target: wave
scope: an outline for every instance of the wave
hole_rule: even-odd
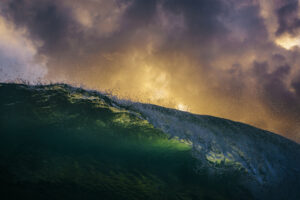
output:
[[[26,196],[25,187],[38,198],[46,193],[66,195],[70,198],[78,198],[82,195],[88,195],[91,200],[99,195],[106,199],[300,199],[299,189],[300,185],[300,145],[279,135],[244,124],[210,116],[197,115],[154,105],[121,100],[99,92],[81,89],[64,84],[41,85],[31,86],[22,84],[2,83],[0,87],[0,110],[1,136],[0,170],[7,172],[2,183],[4,190],[15,191]],[[42,193],[35,187],[42,184]],[[75,187],[77,192],[73,192]],[[14,191],[11,195],[16,195]]]

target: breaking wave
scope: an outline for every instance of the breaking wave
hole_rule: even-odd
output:
[[[154,105],[121,100],[96,91],[90,91],[61,84],[31,86],[22,84],[2,83],[0,87],[0,126],[2,130],[0,136],[0,165],[2,181],[2,190],[14,197],[23,197],[29,195],[37,199],[53,198],[74,199],[96,199],[100,196],[104,199],[300,199],[300,145],[281,136],[244,124],[210,116],[197,115]]]

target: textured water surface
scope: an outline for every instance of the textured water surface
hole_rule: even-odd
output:
[[[8,199],[20,199],[24,198],[39,199],[228,199],[299,199],[300,177],[300,148],[298,144],[277,135],[247,125],[209,116],[202,116],[155,106],[118,100],[95,91],[88,91],[62,84],[35,86],[2,83],[0,87],[0,160],[1,194]]]

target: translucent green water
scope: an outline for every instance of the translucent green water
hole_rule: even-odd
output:
[[[15,198],[29,197],[33,199],[152,199],[199,199],[203,198],[224,199],[230,195],[221,188],[216,188],[206,184],[210,182],[195,173],[194,168],[195,161],[191,155],[191,145],[172,139],[168,139],[167,135],[156,129],[146,121],[131,113],[112,107],[105,99],[85,96],[84,92],[72,91],[62,86],[57,86],[31,89],[25,86],[15,85],[1,85],[0,120],[1,125],[0,148],[1,189],[4,196]]]
[[[237,187],[238,174],[230,174],[220,177],[210,175],[209,170],[196,171],[196,165],[200,162],[192,156],[192,147],[190,143],[176,139],[170,139],[168,135],[154,127],[138,115],[111,105],[112,101],[108,98],[99,94],[69,87],[65,85],[58,85],[34,87],[12,84],[0,84],[0,125],[1,129],[0,138],[0,186],[1,195],[7,199],[126,199],[130,200],[139,199],[253,199],[246,188]]]

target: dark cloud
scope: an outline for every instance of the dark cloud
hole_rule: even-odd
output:
[[[41,0],[43,1],[10,0],[6,7],[5,14],[19,26],[26,26],[31,33],[31,37],[42,41],[43,45],[41,49],[42,53],[49,54],[53,57],[57,56],[62,53],[68,59],[71,57],[76,57],[83,52],[87,54],[104,51],[113,51],[122,50],[122,48],[145,42],[144,41],[147,36],[137,37],[136,33],[143,29],[150,34],[154,32],[167,35],[164,40],[166,44],[161,46],[162,49],[177,49],[177,51],[188,51],[192,54],[194,53],[202,59],[210,57],[215,54],[215,47],[216,43],[220,43],[227,48],[232,45],[232,50],[237,49],[233,41],[227,41],[227,37],[230,35],[231,31],[221,19],[226,18],[235,23],[234,26],[239,26],[246,31],[251,31],[250,38],[246,38],[252,42],[255,39],[261,38],[258,30],[263,30],[262,23],[258,16],[258,11],[257,7],[248,7],[239,12],[233,13],[234,11],[229,10],[231,5],[226,5],[223,1],[217,0],[201,0],[203,1],[191,0],[184,1],[178,0],[164,0],[142,1],[138,0],[130,1],[117,1],[116,7],[125,2],[130,2],[128,9],[120,16],[121,20],[119,29],[105,37],[100,36],[94,28],[97,26],[96,21],[89,30],[82,31],[73,16],[71,9],[66,6],[59,1]],[[174,32],[168,33],[160,33],[159,24],[155,24],[155,19],[158,5],[162,5],[163,9],[176,15],[182,15],[186,29],[180,37],[175,40],[173,36]],[[193,52],[189,51],[193,48]]]
[[[255,62],[254,65],[254,73],[258,80],[257,82],[261,90],[261,94],[265,102],[269,104],[269,105],[275,113],[282,114],[288,111],[287,107],[291,106],[291,103],[297,105],[298,103],[291,92],[290,93],[284,82],[289,74],[291,68],[287,65],[279,66],[276,70],[272,72],[268,72],[269,68],[268,63],[264,62],[265,63],[259,63]]]
[[[289,0],[281,7],[277,10],[277,15],[279,27],[276,33],[277,35],[281,35],[282,33],[287,32],[291,34],[296,34],[296,32],[300,26],[300,19],[298,15],[299,11],[299,4],[297,0]]]
[[[204,1],[190,0],[183,1],[177,0],[166,0],[162,1],[163,7],[168,10],[175,13],[184,15],[186,21],[186,25],[188,28],[190,36],[198,38],[207,38],[212,36],[215,34],[221,34],[218,32],[224,28],[218,19],[223,10],[223,5],[221,1],[215,0],[202,0]]]
[[[270,65],[266,62],[261,63],[257,62],[254,62],[253,73],[257,80],[257,85],[260,95],[261,99],[269,110],[272,115],[280,118],[284,118],[288,121],[286,123],[290,122],[297,124],[298,127],[300,123],[300,109],[299,82],[299,78],[292,81],[291,87],[293,87],[295,91],[291,90],[289,85],[287,79],[291,72],[292,67],[287,64],[279,66],[274,71],[270,72]],[[283,56],[276,55],[275,59],[283,60]],[[285,126],[285,130],[290,129],[294,129],[291,127]]]
[[[54,51],[63,47],[66,41],[66,37],[70,32],[70,25],[72,25],[70,22],[71,18],[68,10],[59,6],[55,1],[44,1],[46,0],[39,1],[13,0],[8,2],[4,10],[5,16],[11,20],[19,27],[26,27],[30,32],[32,38],[43,42],[43,50],[47,51],[47,53],[50,51]]]
[[[292,84],[291,84],[295,92],[295,93],[297,96],[299,100],[298,102],[300,102],[300,76],[297,76],[292,82]]]
[[[129,27],[127,28],[132,28],[143,27],[149,25],[152,21],[156,11],[156,6],[158,1],[156,0],[146,1],[148,0],[134,0],[124,16],[126,19],[127,23],[126,25],[132,26],[134,27]]]

